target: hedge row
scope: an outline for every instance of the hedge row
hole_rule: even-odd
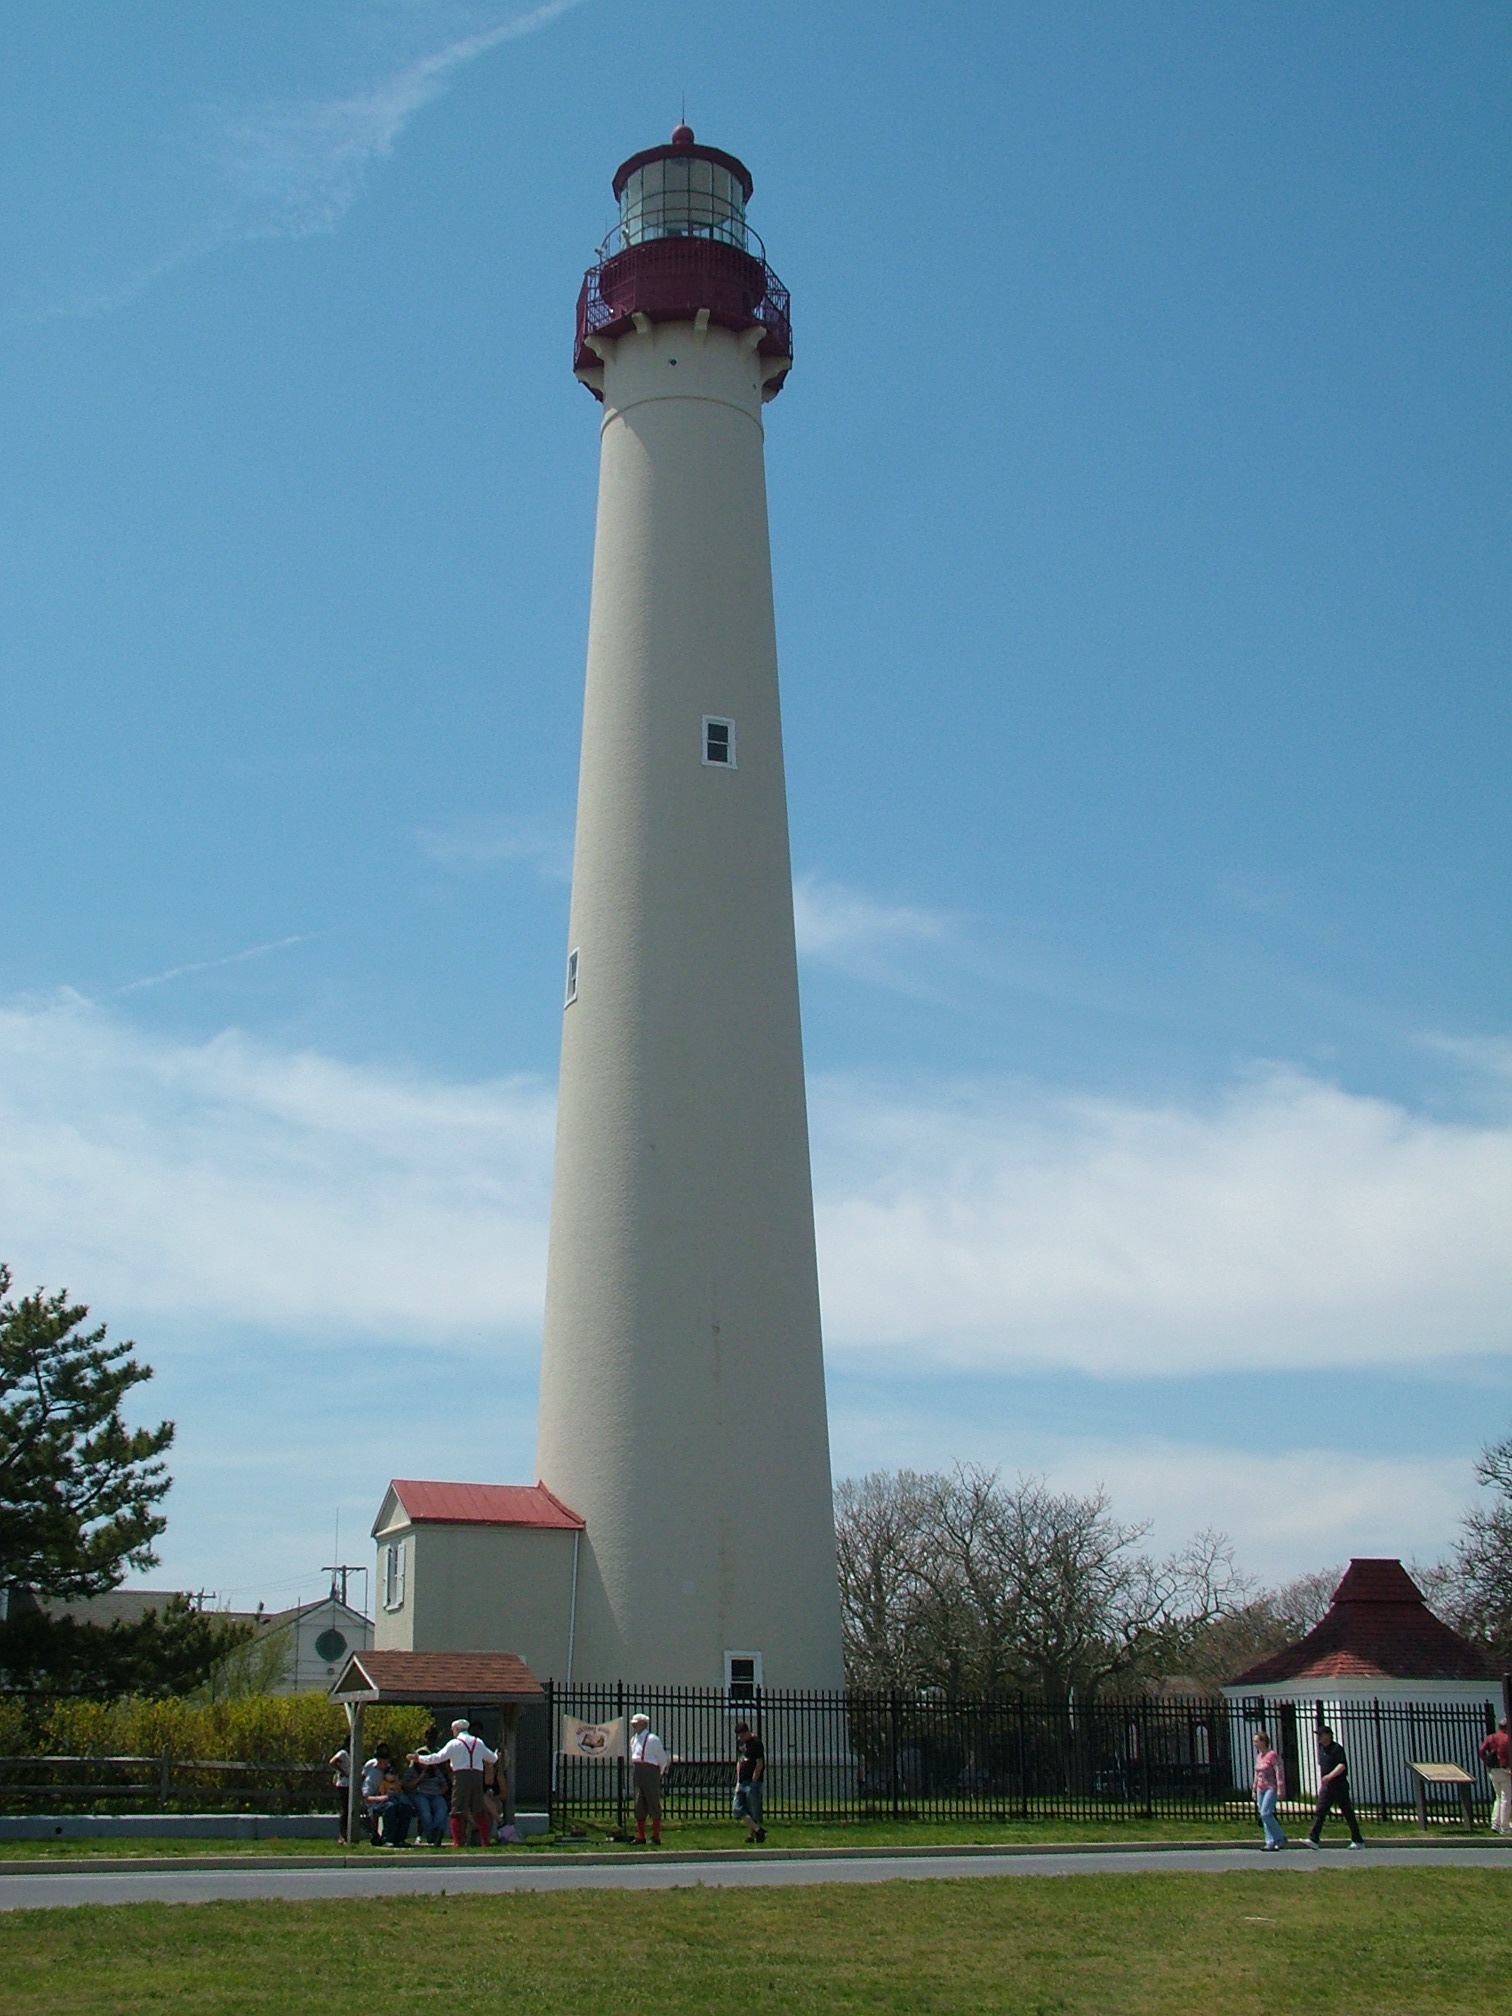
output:
[[[321,1765],[346,1741],[345,1713],[318,1691],[285,1696],[253,1695],[204,1704],[174,1699],[122,1698],[103,1702],[71,1698],[48,1701],[0,1695],[0,1755],[153,1756],[266,1764]],[[374,1707],[365,1713],[363,1727],[365,1748],[386,1740],[395,1750],[415,1748],[430,1723],[426,1709],[415,1707]]]

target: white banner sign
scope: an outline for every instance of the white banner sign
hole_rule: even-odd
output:
[[[627,1756],[625,1718],[619,1717],[607,1723],[591,1723],[563,1714],[561,1748],[563,1755],[592,1759],[618,1759]]]

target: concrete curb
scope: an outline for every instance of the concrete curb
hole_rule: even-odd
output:
[[[726,1863],[854,1861],[858,1860],[1003,1859],[1080,1856],[1261,1852],[1258,1844],[1239,1841],[1130,1841],[1112,1842],[888,1845],[884,1846],[675,1850],[647,1850],[643,1859],[625,1848],[615,1852],[483,1851],[428,1855],[410,1852],[385,1855],[256,1855],[41,1858],[0,1858],[0,1881],[12,1876],[156,1873],[218,1873],[237,1870],[280,1871],[427,1867],[438,1861],[463,1870],[509,1865],[523,1868],[618,1867],[644,1860],[657,1866],[698,1867]],[[1367,1847],[1379,1851],[1478,1848],[1499,1846],[1494,1836],[1483,1839],[1367,1840]],[[1345,1842],[1326,1843],[1322,1856],[1345,1851]],[[1306,1853],[1304,1842],[1293,1840],[1284,1853]],[[1512,1859],[1512,1838],[1501,1844]]]

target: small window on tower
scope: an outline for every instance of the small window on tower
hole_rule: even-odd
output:
[[[724,1655],[726,1694],[731,1702],[753,1702],[762,1686],[762,1654],[758,1651],[727,1650]]]
[[[734,722],[721,717],[703,717],[703,760],[705,764],[732,768],[736,767]]]
[[[567,963],[564,1006],[570,1006],[576,1001],[578,993],[579,952],[576,948],[569,952]]]

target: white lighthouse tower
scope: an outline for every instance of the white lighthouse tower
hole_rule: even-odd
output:
[[[822,1687],[842,1684],[840,1633],[763,460],[763,412],[792,362],[788,299],[744,221],[752,180],[744,165],[678,126],[670,143],[632,156],[613,179],[621,219],[585,281],[578,309],[577,375],[602,402],[601,459],[566,986],[538,1445],[538,1476],[587,1522],[574,1605],[575,1676],[674,1683]]]

